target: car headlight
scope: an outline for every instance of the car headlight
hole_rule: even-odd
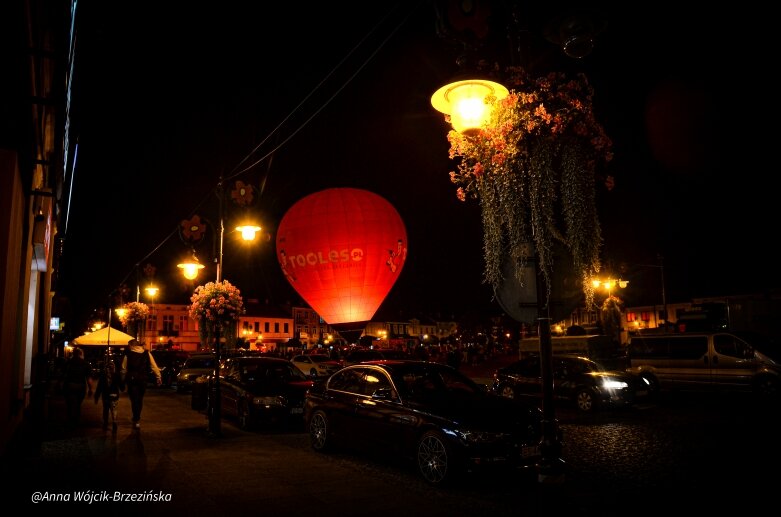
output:
[[[627,382],[609,378],[605,378],[602,382],[603,387],[607,389],[623,389],[629,387]]]
[[[285,398],[281,396],[257,396],[252,399],[253,405],[266,407],[281,406],[286,406],[287,402]]]

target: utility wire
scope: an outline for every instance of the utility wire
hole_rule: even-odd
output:
[[[227,177],[221,179],[197,205],[190,213],[190,218],[202,207],[217,188],[221,188],[224,183],[250,170],[272,156],[302,130],[326,107],[331,103],[342,90],[347,87],[409,19],[416,10],[427,1],[423,0],[415,5],[380,43],[379,45],[331,96],[310,116],[290,134],[265,154],[244,168],[237,170],[269,140],[273,135],[277,133],[292,116],[300,110],[303,106],[334,74],[386,21],[394,11],[398,9],[398,3],[388,11],[350,51],[347,55],[336,64],[331,70],[293,109],[289,114],[236,165]],[[179,225],[170,233],[151,251],[136,263],[133,270],[127,273],[119,285],[124,284],[143,261],[150,257],[175,235],[179,232]],[[268,171],[263,182],[267,181]]]

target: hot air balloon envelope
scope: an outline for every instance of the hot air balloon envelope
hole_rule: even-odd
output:
[[[407,254],[407,238],[404,224],[395,208],[381,196],[365,190],[350,188],[331,188],[307,196],[295,203],[283,217],[277,232],[276,249],[281,268],[289,282],[309,305],[329,324],[339,329],[339,324],[370,321],[401,273]]]

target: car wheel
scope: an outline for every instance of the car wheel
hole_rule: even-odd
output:
[[[508,385],[503,385],[500,389],[500,394],[501,396],[506,398],[513,399],[515,398],[515,390],[512,386]]]
[[[325,452],[331,449],[330,424],[329,424],[327,415],[322,411],[317,410],[310,419],[309,425],[310,443],[312,448],[316,451],[321,452]]]
[[[574,398],[577,410],[584,413],[588,413],[594,411],[597,405],[597,402],[592,391],[587,388],[579,388],[576,392]]]
[[[454,475],[452,471],[454,466],[452,456],[444,439],[440,433],[435,431],[429,431],[422,435],[418,442],[417,451],[417,463],[419,471],[422,476],[427,483],[440,486],[445,485],[453,479]]]

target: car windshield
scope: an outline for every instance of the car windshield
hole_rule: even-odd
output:
[[[593,372],[607,371],[607,368],[595,362],[587,360],[574,360],[570,361],[564,361],[562,364],[570,374],[577,374]]]
[[[308,379],[301,371],[289,364],[279,363],[274,364],[248,362],[241,365],[241,374],[242,380],[248,383],[271,382],[286,382],[307,381]]]

